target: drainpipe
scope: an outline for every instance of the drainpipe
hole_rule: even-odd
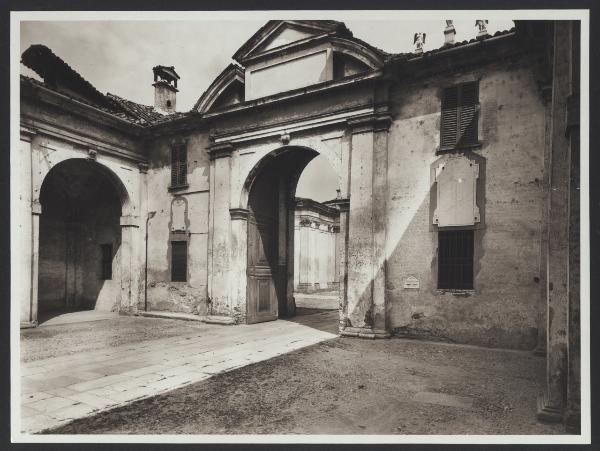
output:
[[[144,290],[144,311],[147,311],[147,283],[148,261],[148,232],[149,220],[154,217],[157,211],[152,211],[147,213],[145,232],[145,272],[144,285],[145,283]]]

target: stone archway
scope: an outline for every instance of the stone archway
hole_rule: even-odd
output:
[[[246,305],[246,321],[251,323],[292,316],[296,313],[294,298],[294,268],[295,198],[297,185],[301,175],[308,164],[320,153],[311,148],[300,146],[285,146],[272,151],[260,159],[248,173],[241,194],[240,203],[244,208],[232,210],[234,241],[237,245],[239,259],[238,264],[243,268]],[[344,260],[346,252],[345,229],[338,234],[339,240],[337,247],[340,256],[336,255],[336,259]],[[340,274],[335,275],[337,280],[343,280],[345,271],[344,266],[338,266]],[[340,306],[344,305],[344,290],[340,289]],[[340,307],[340,315],[344,309]]]
[[[129,196],[120,179],[107,167],[92,160],[77,158],[71,158],[54,165],[44,178],[40,190],[39,241],[37,299],[36,312],[40,320],[52,316],[54,312],[77,310],[99,310],[110,311],[120,309],[122,294],[122,281],[130,278],[130,267],[127,263],[130,244],[130,234],[122,232],[122,213],[129,208]]]

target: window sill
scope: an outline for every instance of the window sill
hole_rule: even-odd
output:
[[[168,187],[168,191],[170,192],[181,191],[189,188],[189,184],[183,184],[185,185],[170,186]]]
[[[466,297],[476,293],[476,289],[438,289],[440,288],[436,289],[436,294],[450,294],[459,297],[463,296]]]
[[[482,148],[482,142],[477,142],[479,143],[469,145],[453,147],[441,148],[437,148],[435,152],[437,156],[438,155],[448,153],[458,152],[470,150],[476,150]]]

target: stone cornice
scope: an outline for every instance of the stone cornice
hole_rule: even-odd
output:
[[[43,86],[27,87],[24,90],[21,84],[22,96],[31,100],[41,102],[48,105],[62,109],[70,114],[81,115],[102,125],[136,136],[140,136],[145,128],[118,117],[110,113],[57,92]]]
[[[231,157],[234,148],[232,144],[228,142],[223,143],[219,143],[213,144],[207,149],[207,151],[211,160],[215,160],[215,159]]]
[[[350,200],[351,199],[348,198],[344,199],[336,199],[335,204],[338,208],[340,212],[348,212],[350,207]]]
[[[387,113],[375,113],[354,118],[349,119],[347,123],[353,134],[380,131],[388,131],[392,121],[391,115]]]
[[[22,115],[21,118],[21,130],[28,129],[29,133],[33,133],[37,135],[44,135],[54,137],[80,147],[91,148],[102,154],[110,155],[138,163],[147,163],[146,159],[139,155],[129,150],[117,147],[111,143],[88,136],[80,132],[67,130],[61,127],[37,119]]]

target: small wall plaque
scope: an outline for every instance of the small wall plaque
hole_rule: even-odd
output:
[[[406,279],[405,279],[403,288],[406,289],[419,289],[420,287],[420,280],[415,277],[411,276]]]

